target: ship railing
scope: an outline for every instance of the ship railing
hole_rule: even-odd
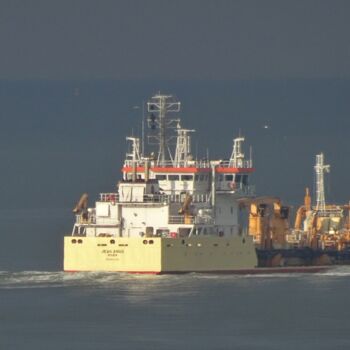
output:
[[[192,203],[206,203],[210,201],[210,194],[206,193],[198,193],[196,194],[192,194]],[[174,194],[168,195],[170,203],[183,203],[186,197],[186,194],[182,193],[180,194]]]
[[[91,215],[86,216],[85,214],[77,214],[76,217],[76,224],[85,225],[95,224],[96,223],[96,219],[95,216],[89,216]]]
[[[234,186],[226,183],[217,183],[216,186],[216,190],[219,191],[235,192],[244,195],[254,195],[255,193],[255,185],[245,185],[241,183],[235,183],[235,185]]]
[[[142,202],[166,203],[172,202],[170,203],[183,203],[186,197],[186,193],[185,195],[182,190],[182,193],[174,194],[144,194],[141,200],[138,201]],[[114,203],[120,201],[120,197],[118,193],[100,193],[100,201],[105,202],[109,202]],[[192,195],[192,203],[205,203],[210,202],[210,193],[197,193]]]
[[[150,165],[151,169],[153,167],[162,167],[169,168],[167,167],[182,168],[192,167],[199,168],[210,168],[210,161],[206,160],[190,160],[182,161],[175,163],[176,162],[170,160],[166,160],[161,162],[151,161]],[[131,167],[134,165],[134,161],[129,159],[128,159],[124,161],[124,167]],[[146,164],[141,160],[136,162],[136,166],[141,167],[142,167]]]
[[[194,220],[195,225],[196,224],[207,225],[213,225],[215,220],[214,219],[213,217],[209,216],[196,216]]]
[[[144,202],[153,203],[168,203],[169,201],[168,195],[162,194],[147,194],[143,196],[143,200]]]
[[[120,222],[119,220],[115,218],[103,218],[99,217],[97,220],[95,215],[92,215],[88,217],[86,217],[82,214],[78,214],[77,216],[76,214],[76,223],[80,226],[99,225],[119,226]]]
[[[127,202],[131,202],[136,203],[134,202],[156,203],[183,203],[186,197],[186,194],[180,193],[182,194],[170,194],[172,195],[164,194],[146,194],[142,196],[139,200],[134,200],[136,199],[131,197],[128,201],[121,200],[122,203]],[[210,202],[210,194],[206,194],[202,193],[204,194],[196,194],[192,195],[192,203],[206,203]],[[119,199],[119,197],[116,198]]]
[[[100,193],[100,201],[105,202],[115,202],[119,201],[119,194],[117,193]]]
[[[343,211],[338,207],[339,208],[335,207],[336,208],[330,208],[322,209],[318,210],[318,214],[321,216],[330,217],[343,217]],[[316,211],[317,211],[316,207],[312,208]]]
[[[235,168],[252,168],[252,161],[250,160],[240,160],[235,162],[232,160],[223,160],[222,162],[221,160],[218,166],[220,167]]]
[[[240,189],[242,193],[242,194],[247,195],[254,195],[255,193],[255,185],[243,185]]]
[[[175,216],[169,216],[168,224],[193,224],[194,222],[195,221],[193,216],[190,216],[179,215]]]

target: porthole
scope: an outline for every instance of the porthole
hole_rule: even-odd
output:
[[[115,244],[115,240],[111,239],[113,240],[110,240],[111,245],[112,244]]]
[[[143,240],[143,244],[147,244],[149,242],[147,240]]]
[[[153,244],[155,242],[153,240],[149,240],[149,244]]]
[[[72,239],[71,242],[74,244],[77,242],[76,239]]]
[[[83,240],[82,239],[78,239],[78,243],[81,244],[83,243]]]

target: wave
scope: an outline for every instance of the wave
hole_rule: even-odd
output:
[[[61,271],[21,271],[17,272],[5,271],[0,271],[0,289],[35,288],[85,287],[104,288],[116,288],[120,290],[131,291],[138,294],[147,291],[162,289],[173,290],[174,295],[178,294],[178,287],[182,288],[183,293],[190,293],[190,289],[186,288],[194,281],[200,282],[239,281],[245,280],[247,281],[256,279],[261,280],[303,278],[313,279],[321,277],[329,279],[340,277],[346,277],[350,276],[350,266],[332,266],[324,271],[316,273],[285,273],[241,275],[222,275],[191,273],[183,275],[144,275],[110,272],[79,272],[69,273]]]
[[[343,277],[350,276],[350,266],[346,266],[342,265],[344,266],[332,266],[328,269],[325,271],[321,273],[317,273],[317,275],[327,277]]]
[[[148,284],[153,284],[151,282],[158,284],[164,280],[164,276],[144,275],[139,275],[111,272],[72,272],[74,273],[59,271],[21,271],[17,272],[5,271],[0,271],[0,289],[19,288],[38,288],[61,287],[88,286],[102,287],[106,286],[108,287],[116,284],[121,285],[126,284],[130,285],[130,282],[138,282],[137,285]]]

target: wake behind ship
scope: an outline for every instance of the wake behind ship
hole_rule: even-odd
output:
[[[257,257],[252,238],[244,229],[240,220],[240,199],[253,196],[253,188],[250,184],[250,174],[254,171],[251,159],[246,160],[242,150],[243,136],[233,140],[233,148],[230,158],[225,160],[194,159],[191,153],[191,134],[194,130],[181,128],[181,120],[177,116],[181,105],[173,96],[157,94],[147,103],[147,112],[148,140],[157,146],[157,151],[146,155],[144,138],[130,137],[126,138],[131,144],[131,152],[127,153],[122,170],[122,179],[118,184],[116,190],[109,193],[101,193],[93,208],[88,208],[88,197],[84,193],[74,210],[76,218],[72,233],[64,238],[64,271],[115,271],[139,273],[229,272],[252,271],[257,265]],[[175,136],[176,144],[174,148],[170,141]]]

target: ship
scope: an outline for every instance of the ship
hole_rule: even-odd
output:
[[[101,193],[92,208],[88,206],[88,194],[83,194],[73,210],[76,216],[72,232],[64,237],[64,271],[108,271],[152,274],[198,272],[219,273],[231,272],[246,273],[254,271],[258,265],[256,250],[252,237],[244,227],[244,220],[240,218],[240,199],[254,197],[254,186],[250,184],[250,177],[254,170],[251,157],[247,160],[243,149],[244,137],[240,136],[233,139],[231,155],[225,159],[211,160],[206,157],[196,160],[191,151],[191,135],[196,130],[183,128],[179,116],[181,104],[174,96],[157,93],[145,104],[147,115],[142,117],[142,137],[131,136],[126,138],[130,148],[126,155],[121,171],[122,176],[115,189],[108,193]]]
[[[64,237],[64,256],[63,269],[68,272],[85,271],[100,271],[157,274],[184,273],[192,272],[254,274],[296,272],[322,272],[331,261],[322,249],[310,249],[300,237],[311,237],[307,233],[290,229],[289,218],[290,207],[283,205],[280,199],[275,197],[255,197],[255,187],[251,183],[251,175],[255,172],[251,154],[247,160],[243,148],[245,138],[240,135],[233,140],[230,156],[223,159],[210,160],[208,155],[198,160],[191,152],[191,135],[195,130],[182,128],[179,116],[182,104],[173,96],[157,93],[146,104],[147,116],[142,115],[142,135],[126,137],[129,147],[121,170],[122,176],[113,191],[100,194],[93,207],[88,206],[88,193],[83,194],[73,210],[76,217],[72,232]],[[308,215],[315,216],[309,204],[305,204],[303,211],[309,205]],[[322,213],[317,208],[318,218]],[[312,200],[308,196],[307,203]]]
[[[315,200],[313,204],[309,188],[305,189],[304,203],[296,209],[294,224],[291,224],[290,212],[292,208],[283,204],[278,197],[257,197],[242,201],[243,206],[249,210],[249,233],[252,237],[257,250],[259,266],[285,266],[350,264],[350,204],[327,204],[325,196],[325,174],[330,172],[330,165],[324,163],[324,153],[316,154],[316,161],[314,166],[315,180]]]

